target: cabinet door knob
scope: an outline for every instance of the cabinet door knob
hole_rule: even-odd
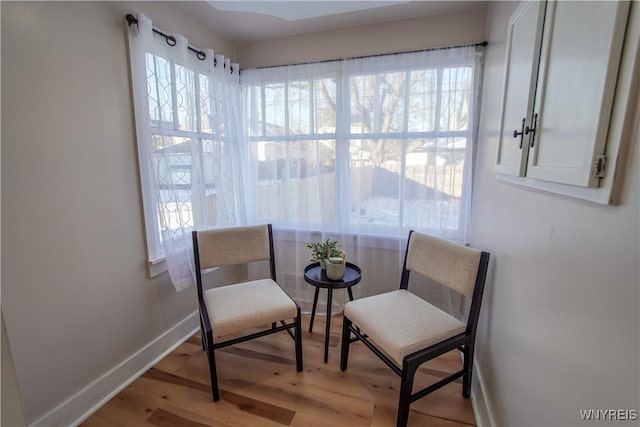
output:
[[[524,134],[527,135],[531,134],[530,141],[530,147],[534,147],[537,122],[537,113],[533,115],[532,120],[532,129],[528,126],[525,127]]]
[[[513,131],[513,137],[516,138],[520,137],[519,148],[522,149],[523,144],[523,140],[525,129],[525,123],[526,119],[524,117],[522,120],[521,129],[519,133],[517,129]]]

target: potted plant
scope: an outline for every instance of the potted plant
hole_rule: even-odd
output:
[[[311,250],[312,262],[316,262],[320,263],[321,268],[323,269],[327,268],[325,263],[328,258],[332,256],[342,256],[342,251],[337,248],[338,241],[327,239],[323,242],[310,242],[306,244],[306,247]]]
[[[343,250],[339,249],[335,249],[331,251],[329,257],[325,260],[326,268],[326,274],[329,279],[336,280],[341,280],[345,276],[346,268],[346,254]]]

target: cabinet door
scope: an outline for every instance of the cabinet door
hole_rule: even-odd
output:
[[[604,153],[621,51],[623,43],[629,6],[629,2],[581,2],[563,1],[549,3],[547,7],[534,111],[537,115],[536,130],[529,156],[526,176],[532,178],[586,187],[596,187],[600,181],[592,171],[598,156]]]
[[[529,138],[519,134],[523,130],[523,119],[527,125],[531,122],[531,112],[533,108],[540,46],[543,27],[546,2],[528,1],[522,3],[514,13],[509,22],[505,63],[506,63],[499,139],[498,144],[497,172],[510,175],[523,176],[526,168],[528,147],[527,142]],[[514,131],[518,134],[514,136]]]

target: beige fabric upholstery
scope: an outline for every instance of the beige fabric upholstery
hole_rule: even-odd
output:
[[[270,256],[269,249],[269,243],[268,226],[264,225],[240,227],[202,231],[197,232],[200,261],[200,265],[202,270],[218,266],[241,264],[256,261],[268,260]]]
[[[399,290],[352,301],[346,304],[344,314],[365,334],[401,368],[404,356],[461,333],[465,331],[465,325],[461,322],[443,311],[405,290]]]
[[[246,329],[267,324],[281,320],[292,319],[297,316],[297,307],[291,298],[272,279],[262,279],[249,282],[234,284],[207,290],[204,294],[204,298],[215,338],[242,331]]]
[[[411,236],[408,250],[407,263],[407,269],[416,272],[450,288],[467,297],[472,297],[480,259],[481,251],[427,235],[414,232]]]

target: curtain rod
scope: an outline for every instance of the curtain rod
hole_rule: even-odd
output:
[[[175,46],[177,42],[175,37],[164,33],[160,31],[155,28],[152,28],[153,32],[165,38],[166,42],[169,46]],[[190,51],[194,52],[199,60],[206,60],[206,53],[191,46],[187,46]],[[131,14],[126,14],[125,18],[129,26],[134,24],[138,24],[137,18]],[[217,60],[214,56],[214,66],[218,65],[217,64]],[[233,73],[233,66],[230,66],[230,72]],[[226,64],[223,64],[225,68],[226,68]]]
[[[486,47],[488,44],[487,40],[483,42],[441,47],[432,48],[417,50],[386,53],[367,55],[350,57],[338,59],[332,59],[310,62],[279,65],[259,67],[249,68],[247,69],[263,69],[276,68],[284,66],[292,66],[322,63],[326,63],[330,62],[369,58],[404,54],[411,53],[416,53],[451,49],[469,47]]]

